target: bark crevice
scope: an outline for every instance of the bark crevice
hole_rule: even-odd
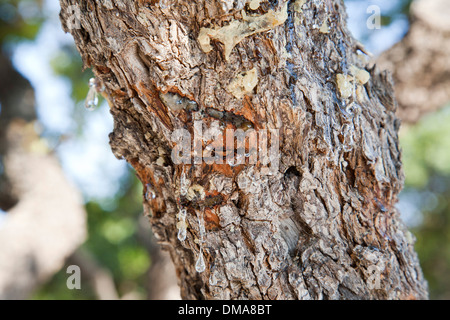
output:
[[[289,2],[287,22],[264,31],[246,36],[229,50],[212,40],[211,51],[205,53],[197,39],[201,28],[221,27],[242,21],[244,6],[229,8],[214,0],[190,2],[179,0],[168,9],[153,3],[145,5],[128,0],[116,0],[114,11],[91,1],[83,0],[80,4],[97,7],[92,13],[82,12],[81,25],[89,36],[88,42],[79,30],[70,30],[87,67],[93,67],[97,77],[102,80],[115,122],[110,144],[116,156],[125,158],[135,169],[145,188],[153,197],[144,197],[144,206],[157,239],[165,244],[175,264],[183,299],[340,299],[353,298],[382,299],[427,298],[426,286],[412,244],[408,242],[394,205],[403,182],[398,141],[398,123],[395,115],[396,105],[390,80],[384,72],[366,67],[366,62],[355,55],[358,45],[346,29],[344,8],[339,1]],[[196,121],[201,121],[204,131],[215,123],[219,129],[278,129],[280,165],[271,175],[265,175],[262,164],[174,164],[169,158],[173,148],[172,131],[184,128],[193,135]],[[250,69],[257,73],[256,85],[243,94],[236,92],[230,84]],[[203,216],[206,226],[203,249],[207,266],[205,271],[199,274],[194,270],[202,235],[197,216]],[[177,215],[182,208],[186,209],[187,237],[181,244],[177,237]],[[280,13],[286,1],[269,4],[263,1],[257,15],[263,15],[270,9]],[[380,287],[375,289],[370,281],[373,269],[379,272]],[[184,173],[188,182],[187,195],[182,193],[181,181]],[[62,7],[76,3],[72,0],[61,0]],[[171,98],[180,99],[180,106],[172,105]],[[330,27],[327,33],[321,27],[325,20]],[[68,18],[63,9],[61,15],[64,26]],[[404,264],[392,257],[399,257],[408,263]],[[105,25],[102,29],[92,27],[98,24]],[[213,142],[206,138],[205,145]]]

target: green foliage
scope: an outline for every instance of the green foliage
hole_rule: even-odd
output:
[[[118,256],[119,264],[123,277],[127,279],[135,281],[139,281],[148,269],[150,265],[150,261],[147,252],[142,248],[134,244],[129,246],[124,247],[118,252]]]
[[[148,258],[142,258],[143,249],[140,245],[136,235],[138,219],[142,212],[142,190],[139,182],[131,172],[121,188],[126,192],[108,201],[110,203],[101,204],[97,202],[91,202],[87,203],[86,208],[88,212],[88,228],[89,238],[85,246],[97,259],[100,263],[109,267],[115,279],[120,279],[131,275],[136,279],[143,275],[146,270],[142,270],[141,266],[148,262]],[[139,266],[131,266],[123,261],[125,256],[131,257]]]
[[[64,77],[70,80],[72,87],[72,98],[78,102],[85,100],[88,90],[88,82],[90,78],[94,76],[90,68],[82,72],[83,68],[83,64],[80,56],[74,46],[65,46],[58,52],[56,52],[50,63],[53,70],[56,75]]]
[[[57,75],[68,80],[71,85],[71,96],[77,107],[74,108],[72,116],[77,125],[77,132],[78,136],[82,136],[84,128],[83,127],[86,119],[90,114],[89,112],[85,112],[84,104],[89,88],[88,83],[90,78],[95,77],[91,69],[87,69],[83,71],[83,63],[79,54],[76,50],[75,46],[64,46],[54,55],[50,62],[53,72]],[[99,105],[101,105],[103,101],[103,97],[99,94],[98,96],[99,100]]]
[[[431,212],[424,212],[424,220],[421,226],[414,232],[417,238],[416,246],[415,247],[419,255],[422,268],[429,285],[431,298],[438,299],[450,299],[450,279],[449,275],[450,263],[450,195],[449,190],[439,197],[439,206]],[[450,185],[450,181],[447,181],[447,185]]]
[[[450,299],[450,165],[450,107],[425,117],[414,127],[405,128],[401,134],[401,143],[403,150],[403,158],[406,181],[406,192],[413,191],[419,194],[430,194],[436,199],[436,205],[428,206],[424,203],[420,203],[423,222],[413,230],[417,240],[415,248],[418,254],[425,277],[429,283],[431,298],[440,299]]]
[[[381,18],[381,24],[382,26],[386,26],[390,25],[393,20],[391,16],[386,15],[382,15]]]
[[[147,250],[139,241],[136,234],[138,220],[142,213],[142,186],[130,170],[121,185],[121,191],[110,199],[93,200],[85,205],[88,216],[88,238],[83,246],[95,259],[100,266],[107,269],[112,275],[120,294],[124,294],[130,290],[141,292],[144,298],[145,275],[150,265],[150,259]],[[0,45],[33,40],[37,35],[45,18],[43,10],[43,0],[1,0],[0,5]],[[88,84],[89,78],[93,77],[92,71],[88,69],[83,72],[83,63],[74,45],[68,45],[55,52],[50,64],[55,74],[68,80],[71,84],[73,100],[79,105],[83,103],[89,89]],[[34,295],[34,299],[95,299],[95,294],[88,283],[83,283],[82,290],[68,290],[66,286],[66,280],[68,276],[64,268]],[[90,113],[86,113],[83,107],[76,107],[73,113],[73,117],[78,125],[78,134],[82,136],[84,120]]]
[[[401,4],[399,10],[399,12],[405,15],[409,15],[410,13],[410,8],[413,1],[414,0],[400,0]]]
[[[146,274],[150,266],[150,259],[148,251],[137,236],[138,221],[142,213],[142,186],[131,170],[122,183],[122,190],[114,198],[88,202],[86,206],[88,217],[88,238],[83,246],[95,259],[97,263],[111,273],[120,296],[132,291],[139,294],[141,298],[145,298]],[[51,279],[51,281],[44,286],[34,295],[33,299],[95,299],[95,295],[89,283],[82,282],[82,290],[68,290],[66,286],[67,275],[63,269]]]
[[[411,187],[422,188],[427,185],[430,175],[434,174],[445,175],[450,175],[450,109],[447,108],[439,112],[426,116],[416,127],[404,127],[401,136],[403,151],[403,162],[406,175],[406,185]]]
[[[2,44],[8,42],[15,42],[25,40],[30,40],[34,38],[39,30],[44,18],[42,12],[42,0],[3,0],[0,3],[0,43]]]
[[[33,297],[34,300],[92,300],[96,299],[94,292],[90,284],[83,284],[80,290],[75,289],[71,290],[67,289],[66,284],[67,279],[70,275],[66,273],[65,268],[62,268],[52,279],[35,293]]]

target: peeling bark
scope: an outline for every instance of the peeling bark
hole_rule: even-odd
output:
[[[134,168],[145,188],[144,207],[150,219],[155,236],[173,258],[183,299],[427,299],[427,289],[413,245],[413,237],[404,227],[394,206],[403,183],[398,136],[399,121],[395,115],[397,106],[390,77],[386,72],[368,68],[357,56],[358,45],[347,30],[345,9],[341,1],[288,1],[285,21],[280,24],[268,21],[269,27],[253,26],[258,32],[248,32],[248,16],[256,19],[271,12],[281,13],[287,3],[283,1],[261,1],[259,6],[242,1],[144,1],[118,0],[101,2],[61,0],[61,19],[64,29],[72,34],[86,67],[92,67],[96,76],[105,86],[104,96],[109,102],[115,125],[109,139],[115,156],[126,159]],[[268,175],[262,163],[234,165],[201,162],[196,164],[174,164],[171,154],[175,146],[171,134],[178,129],[186,129],[194,136],[196,121],[201,121],[204,132],[215,123],[220,133],[228,128],[279,130],[279,168]],[[222,27],[245,24],[238,28],[240,40],[231,46],[217,37]],[[80,10],[80,28],[70,28],[71,12],[65,8],[75,4]],[[183,207],[186,211],[187,234],[184,242],[177,239]],[[258,76],[247,91],[244,85],[233,85],[250,71]],[[195,268],[202,240],[206,271],[198,273]],[[203,27],[209,29],[211,50],[198,40]],[[201,148],[214,142],[204,141],[193,146]],[[277,141],[273,138],[268,140],[273,147]],[[204,221],[205,235],[199,222]],[[233,88],[241,88],[238,95]]]

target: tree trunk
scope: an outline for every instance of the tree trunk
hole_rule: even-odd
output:
[[[138,1],[126,0],[90,1],[61,0],[61,19],[64,29],[73,35],[86,67],[92,67],[97,78],[105,88],[103,94],[109,103],[115,124],[110,140],[113,154],[130,162],[145,187],[144,206],[157,239],[169,251],[175,265],[183,299],[427,299],[427,289],[413,245],[414,239],[401,222],[395,204],[403,183],[398,136],[399,121],[395,115],[397,106],[389,74],[374,69],[366,70],[364,57],[346,27],[343,1],[245,1],[219,0],[189,1],[184,0]],[[203,153],[221,161],[225,156],[218,148],[210,155],[207,147],[224,140],[226,129],[260,130],[259,142],[268,142],[267,149],[279,151],[266,167],[267,159],[258,154],[258,162],[246,157],[244,164],[212,163],[200,158]],[[191,163],[176,163],[179,147],[172,134],[181,130],[195,150]],[[186,209],[187,236],[183,242],[176,238],[184,232],[183,209]],[[197,138],[200,131],[206,132],[213,126],[218,136]],[[226,156],[235,149],[234,145],[226,144]],[[203,272],[199,257],[203,257],[206,268]],[[254,147],[251,139],[245,147]]]

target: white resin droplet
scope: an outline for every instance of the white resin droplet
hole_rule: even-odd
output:
[[[184,168],[180,179],[180,192],[181,196],[186,196],[187,193],[189,188],[189,182],[186,178],[186,174],[184,170]]]
[[[149,201],[154,200],[156,198],[156,194],[153,189],[152,189],[150,184],[147,184],[146,187],[147,189],[145,195],[146,200]]]
[[[199,255],[196,263],[195,268],[198,273],[205,271],[206,267],[202,251],[202,249],[200,249]]]
[[[197,212],[198,223],[199,227],[199,235],[200,239],[199,240],[200,244],[203,244],[204,240],[204,236],[206,235],[205,224],[204,225],[203,213],[199,212]]]
[[[98,103],[98,97],[95,78],[91,78],[89,81],[89,89],[85,102],[85,108],[90,111],[94,110],[97,107]]]
[[[178,230],[178,236],[177,236],[180,241],[184,241],[186,238],[187,232],[186,228],[181,228],[179,229]]]
[[[181,208],[177,216],[179,220],[179,221],[177,224],[178,234],[177,236],[180,241],[184,241],[186,239],[187,231],[186,229],[187,225],[185,220],[186,218],[186,214],[187,212],[185,208]]]
[[[98,103],[98,97],[95,88],[90,88],[87,95],[85,102],[85,108],[90,111],[94,110],[97,107]]]

